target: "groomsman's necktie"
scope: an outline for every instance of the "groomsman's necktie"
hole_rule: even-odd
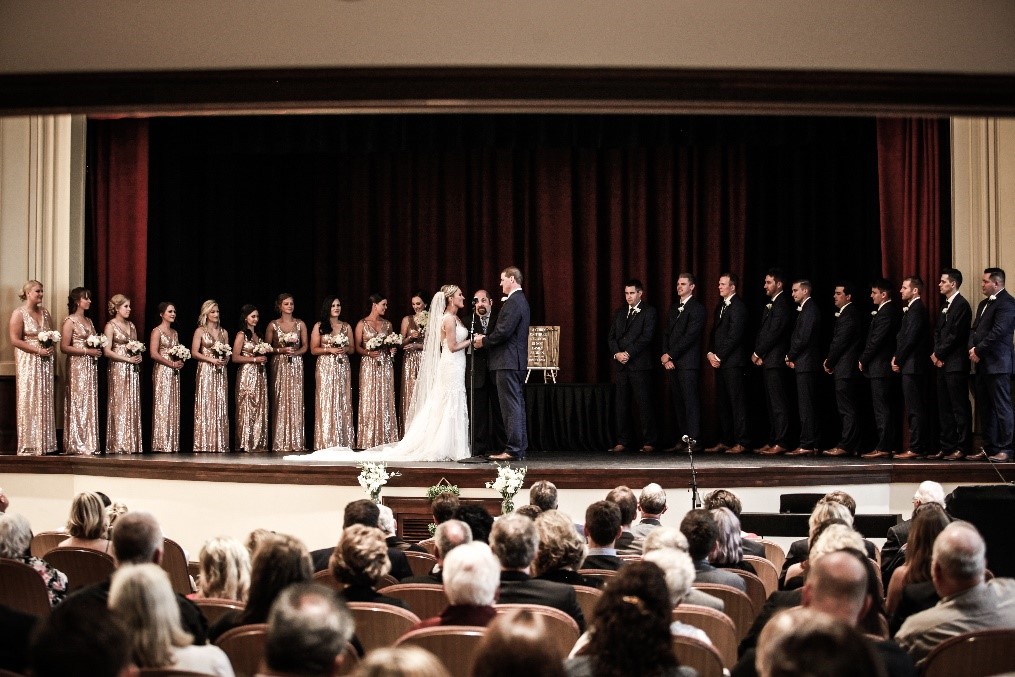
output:
[[[627,315],[627,319],[631,319],[633,317],[634,313],[634,309],[633,307],[629,307],[628,313]]]

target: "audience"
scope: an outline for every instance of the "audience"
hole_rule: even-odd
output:
[[[444,522],[453,518],[455,512],[460,505],[460,501],[458,495],[450,491],[446,491],[436,495],[430,502],[432,515],[434,520],[434,525],[438,526]],[[433,536],[431,538],[420,541],[418,545],[431,554],[436,556],[436,549]]]
[[[265,675],[292,677],[329,677],[343,674],[346,647],[353,635],[354,622],[351,614],[333,591],[320,585],[303,583],[289,586],[276,599],[269,614],[264,653]]]
[[[804,675],[811,677],[884,677],[885,670],[861,635],[845,621],[813,609],[797,608],[782,612],[768,625],[762,634],[756,663],[757,673],[763,677],[797,677]]]
[[[713,510],[724,507],[729,509],[739,520],[742,510],[742,503],[737,495],[725,489],[718,489],[711,492],[704,497],[704,510]],[[759,537],[755,534],[741,531],[742,549],[745,554],[761,557],[765,557],[765,549],[763,544],[759,541]]]
[[[519,609],[500,615],[489,625],[477,653],[471,677],[565,677],[563,658],[554,642],[547,641],[548,629],[544,618],[527,610]]]
[[[537,579],[568,584],[574,586],[578,585],[597,588],[603,586],[603,579],[578,573],[586,559],[587,545],[575,529],[572,520],[566,515],[558,510],[549,510],[540,514],[535,521],[539,542],[536,556],[533,562],[533,572]]]
[[[257,528],[249,533],[244,544],[252,561],[256,550],[265,540],[275,536],[277,532],[262,528]]]
[[[716,548],[719,532],[717,524],[709,511],[701,509],[696,509],[688,512],[680,523],[680,530],[686,538],[688,543],[688,553],[694,562],[696,574],[695,582],[702,583],[716,583],[730,586],[746,593],[746,585],[741,577],[734,573],[717,568],[708,563],[708,559]]]
[[[193,637],[181,627],[180,613],[167,573],[160,567],[153,563],[122,566],[114,573],[109,593],[109,608],[122,622],[130,639],[132,661],[140,668],[173,668],[178,670],[197,672],[225,677],[234,677],[229,659],[221,649],[213,645],[193,645]]]
[[[641,543],[636,541],[631,525],[637,513],[637,500],[632,490],[626,486],[619,486],[609,492],[605,500],[617,505],[621,514],[621,524],[623,532],[617,539],[615,545],[618,554],[641,555]]]
[[[387,547],[397,549],[403,551],[411,551],[424,553],[428,551],[416,544],[410,544],[397,535],[397,524],[393,512],[390,507],[383,504],[379,504],[378,528],[385,534]]]
[[[904,588],[914,584],[931,582],[931,565],[933,545],[937,537],[951,521],[943,507],[935,503],[928,503],[915,511],[912,521],[913,525],[911,530],[907,535],[907,542],[903,547],[905,563],[896,568],[891,577],[886,594],[886,608],[889,615],[894,615],[898,608]],[[924,605],[920,608],[908,610],[907,616],[933,606],[938,600],[931,588],[931,598],[924,597]],[[911,597],[910,604],[914,601]]]
[[[373,528],[379,529],[380,513],[380,507],[372,501],[367,499],[360,499],[349,503],[344,507],[343,530],[353,525],[361,525]],[[399,580],[412,576],[412,572],[405,555],[403,551],[396,547],[388,547],[388,556],[390,563],[390,575]],[[321,571],[329,569],[334,548],[325,548],[311,552],[314,571]]]
[[[903,547],[907,543],[912,523],[917,511],[922,506],[930,504],[936,504],[943,508],[945,507],[945,496],[943,487],[939,483],[932,481],[924,481],[919,486],[912,499],[913,511],[911,518],[903,521],[888,530],[885,544],[881,549],[881,568],[884,585],[888,588],[893,571],[904,562],[906,557]]]
[[[812,534],[817,525],[829,519],[840,519],[845,521],[849,526],[853,527],[856,510],[855,500],[848,493],[841,491],[833,491],[825,495],[815,506],[809,520],[809,534]],[[786,575],[789,568],[804,561],[807,556],[811,537],[793,542],[787,552],[786,557],[780,577],[780,587],[793,576]],[[877,559],[876,548],[873,543],[865,539],[865,551],[868,557],[873,560]],[[838,510],[837,506],[845,507],[845,511]],[[793,575],[799,575],[798,571]]]
[[[72,503],[69,519],[66,527],[69,537],[59,543],[57,547],[70,547],[85,548],[111,554],[111,541],[106,538],[109,531],[109,516],[101,499],[96,493],[84,492],[76,495]]]
[[[651,532],[644,542],[644,551],[645,555],[657,550],[670,548],[688,554],[688,540],[679,529],[672,527],[661,527]],[[725,605],[724,601],[699,589],[692,587],[685,595],[683,603],[704,606],[720,611],[725,612]]]
[[[625,563],[617,555],[615,544],[622,533],[621,522],[621,512],[617,504],[607,501],[598,501],[593,503],[586,509],[584,530],[584,534],[588,542],[588,547],[583,568],[588,569],[617,570]]]
[[[454,513],[454,518],[466,523],[470,527],[473,540],[476,541],[489,543],[490,536],[494,523],[494,519],[486,509],[481,504],[475,503],[467,503],[459,506]]]
[[[24,564],[35,570],[45,583],[50,606],[54,607],[64,600],[68,588],[68,580],[65,574],[50,565],[44,560],[31,555],[30,548],[33,535],[28,521],[23,515],[16,513],[1,513],[0,518],[0,558],[10,559]]]
[[[658,483],[651,483],[642,488],[638,501],[638,507],[640,518],[637,525],[631,527],[636,541],[642,541],[652,530],[661,526],[660,518],[667,509],[667,495]]]
[[[458,546],[444,559],[444,589],[450,604],[437,616],[421,621],[412,629],[444,625],[475,626],[486,626],[497,614],[494,606],[500,581],[500,564],[486,543],[474,542]]]
[[[646,553],[643,557],[643,561],[655,564],[663,571],[670,596],[672,608],[675,608],[684,602],[694,583],[695,575],[693,563],[687,553],[673,548],[662,548]],[[672,636],[683,636],[695,638],[707,644],[711,644],[709,637],[701,630],[693,626],[675,620],[671,624],[670,628]]]
[[[4,669],[17,673],[22,673],[27,669],[29,656],[28,651],[30,638],[40,619],[36,616],[19,611],[0,604],[0,674]]]
[[[188,597],[192,599],[220,599],[246,602],[249,593],[251,564],[248,551],[239,541],[226,537],[216,537],[205,542],[198,555],[199,571],[197,582],[197,591]]]
[[[472,542],[472,533],[469,525],[459,520],[449,519],[437,525],[434,536],[435,555],[437,559],[437,563],[430,572],[424,575],[410,577],[401,581],[407,583],[443,584],[443,563],[448,554],[455,548],[460,545]]]
[[[3,488],[0,488],[0,515],[6,512],[10,505],[10,501]]]
[[[383,576],[389,572],[391,565],[389,558],[389,550],[381,530],[359,524],[353,524],[344,530],[341,539],[333,552],[330,564],[330,569],[335,579],[344,585],[343,596],[347,602],[362,602],[381,603],[408,609],[408,605],[402,600],[377,593],[376,588]]]
[[[542,512],[558,509],[558,494],[556,486],[551,482],[545,480],[541,480],[534,483],[529,490],[529,498],[530,504],[537,506]]]
[[[354,677],[452,677],[444,665],[436,656],[421,648],[410,645],[382,648],[371,651],[360,663],[354,673]]]
[[[73,595],[52,611],[46,619],[42,620],[29,648],[31,673],[35,677],[135,677],[139,671],[132,665],[130,634],[124,624],[109,610],[104,601],[88,596]]]
[[[716,546],[709,556],[709,563],[718,568],[725,569],[739,569],[753,574],[757,574],[755,567],[743,559],[742,534],[739,520],[735,514],[726,507],[710,510],[719,532]]]
[[[531,504],[527,504],[519,507],[514,510],[515,513],[521,515],[528,517],[534,521],[542,511],[539,507]]]

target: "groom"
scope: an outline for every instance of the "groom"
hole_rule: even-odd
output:
[[[487,336],[477,335],[474,340],[475,348],[482,348],[485,344],[490,348],[489,367],[495,379],[502,418],[507,437],[506,449],[503,453],[489,456],[490,460],[523,460],[528,443],[523,392],[524,380],[527,367],[527,345],[530,317],[529,306],[521,288],[522,274],[517,267],[511,266],[504,269],[500,275],[501,288],[506,297],[500,311],[494,330]]]

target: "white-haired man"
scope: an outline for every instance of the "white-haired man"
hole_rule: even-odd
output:
[[[429,573],[421,576],[414,576],[404,579],[403,583],[418,583],[443,584],[443,569],[444,561],[451,551],[461,545],[473,542],[472,531],[468,524],[459,520],[451,519],[437,525],[434,535],[437,563]]]
[[[663,526],[652,531],[646,538],[644,542],[644,556],[661,549],[675,549],[684,553],[688,552],[688,540],[681,531],[675,527]],[[708,607],[725,613],[725,605],[723,600],[696,588],[691,587],[682,599],[684,603]]]
[[[444,589],[450,604],[437,616],[421,621],[413,629],[445,625],[485,626],[497,615],[494,605],[500,583],[501,565],[487,544],[480,542],[472,542],[457,547],[445,558],[443,571]]]
[[[642,488],[638,501],[638,507],[640,515],[640,521],[631,528],[636,541],[642,541],[653,530],[661,526],[660,518],[667,508],[667,497],[665,492],[659,484],[651,483]]]

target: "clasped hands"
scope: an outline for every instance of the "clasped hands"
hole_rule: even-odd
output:
[[[630,353],[626,352],[620,352],[617,353],[612,357],[621,364],[627,364],[630,359]]]
[[[485,336],[481,334],[476,334],[473,339],[473,346],[477,349],[483,348]]]

